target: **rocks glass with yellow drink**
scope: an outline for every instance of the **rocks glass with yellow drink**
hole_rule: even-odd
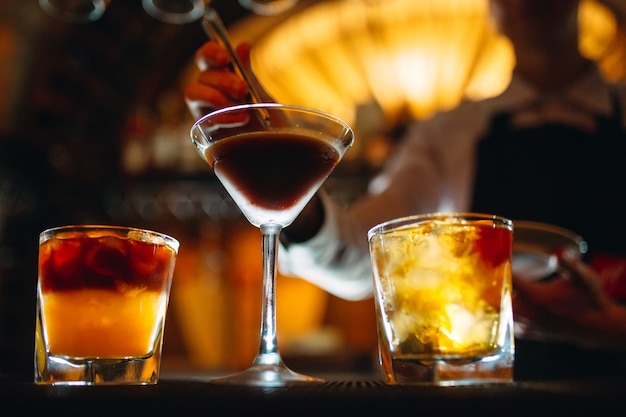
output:
[[[35,382],[39,384],[70,385],[134,384],[154,384],[158,381],[165,321],[172,279],[179,242],[170,236],[147,230],[123,227],[90,225],[60,227],[44,231],[40,234],[35,353]]]
[[[514,344],[511,299],[511,262],[513,235],[513,225],[510,220],[492,215],[473,213],[421,215],[397,219],[375,226],[368,233],[375,289],[380,360],[386,384],[401,384],[461,385],[490,382],[511,382],[513,377]]]

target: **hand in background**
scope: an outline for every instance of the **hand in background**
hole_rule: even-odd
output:
[[[559,255],[560,276],[546,282],[532,282],[514,278],[514,286],[513,309],[516,322],[521,323],[524,330],[522,336],[549,341],[559,341],[572,343],[584,348],[598,348],[608,350],[626,350],[626,307],[619,304],[603,291],[601,278],[597,272],[574,255],[566,251]]]

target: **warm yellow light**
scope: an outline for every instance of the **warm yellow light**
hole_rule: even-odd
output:
[[[581,33],[580,40],[580,48],[582,53],[586,56],[598,62],[603,74],[609,79],[614,81],[623,79],[626,74],[624,64],[625,42],[623,33],[620,33],[617,20],[614,14],[605,6],[594,0],[586,0],[581,2],[579,14],[580,29]]]
[[[406,0],[364,1],[345,0],[318,2],[275,26],[255,42],[253,64],[256,73],[270,92],[279,100],[319,108],[333,113],[353,123],[359,108],[375,103],[381,110],[388,123],[392,124],[406,117],[423,118],[440,109],[454,107],[468,92],[477,98],[497,93],[505,86],[512,64],[512,56],[506,40],[495,32],[488,23],[487,2],[472,0]]]
[[[252,61],[256,74],[273,96],[279,101],[319,108],[341,117],[350,123],[356,123],[360,109],[378,107],[386,124],[392,125],[407,118],[423,119],[440,110],[454,107],[463,99],[481,99],[498,94],[506,87],[515,61],[509,41],[495,31],[490,22],[487,0],[332,0],[315,2],[282,20],[276,22],[253,39],[246,38],[246,30],[251,26],[244,24],[237,28],[239,38],[254,42]],[[584,54],[599,61],[606,59],[615,41],[616,25],[614,15],[594,0],[583,0],[581,4],[581,49]],[[612,79],[621,77],[613,71]]]

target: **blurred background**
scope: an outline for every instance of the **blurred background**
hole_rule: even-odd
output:
[[[139,0],[100,0],[87,18],[53,11],[62,0],[3,0],[0,4],[0,372],[32,380],[38,234],[46,228],[64,224],[105,223],[145,227],[173,235],[181,241],[166,328],[163,371],[196,373],[232,371],[248,367],[258,348],[261,292],[261,235],[247,223],[197,153],[187,134],[193,121],[183,101],[183,88],[195,74],[193,53],[206,39],[197,14],[186,20],[156,13]],[[508,41],[497,34],[490,25],[486,0],[216,0],[211,3],[229,29],[234,44],[245,41],[253,44],[252,63],[257,76],[278,101],[318,108],[333,113],[353,125],[357,141],[325,186],[345,205],[357,197],[388,156],[409,120],[423,120],[437,111],[453,108],[463,99],[479,99],[498,94],[507,85],[514,62]],[[370,372],[376,368],[376,338],[373,301],[348,302],[338,299],[296,277],[279,276],[277,291],[279,343],[286,363],[296,370],[309,372]],[[626,36],[623,30],[625,8],[623,0],[583,0],[580,14],[582,51],[598,62],[606,78],[623,81],[626,76]],[[196,11],[185,0],[159,0],[161,4],[181,12]]]

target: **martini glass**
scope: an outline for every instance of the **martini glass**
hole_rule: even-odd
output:
[[[262,232],[263,287],[259,350],[251,366],[244,371],[212,380],[211,382],[241,385],[275,387],[324,381],[292,371],[284,364],[277,345],[275,287],[278,241],[281,230],[292,223],[342,158],[353,142],[354,134],[350,127],[338,118],[314,109],[275,103],[253,103],[224,108],[213,112],[199,119],[191,128],[190,135],[200,155],[208,164],[250,223]]]

